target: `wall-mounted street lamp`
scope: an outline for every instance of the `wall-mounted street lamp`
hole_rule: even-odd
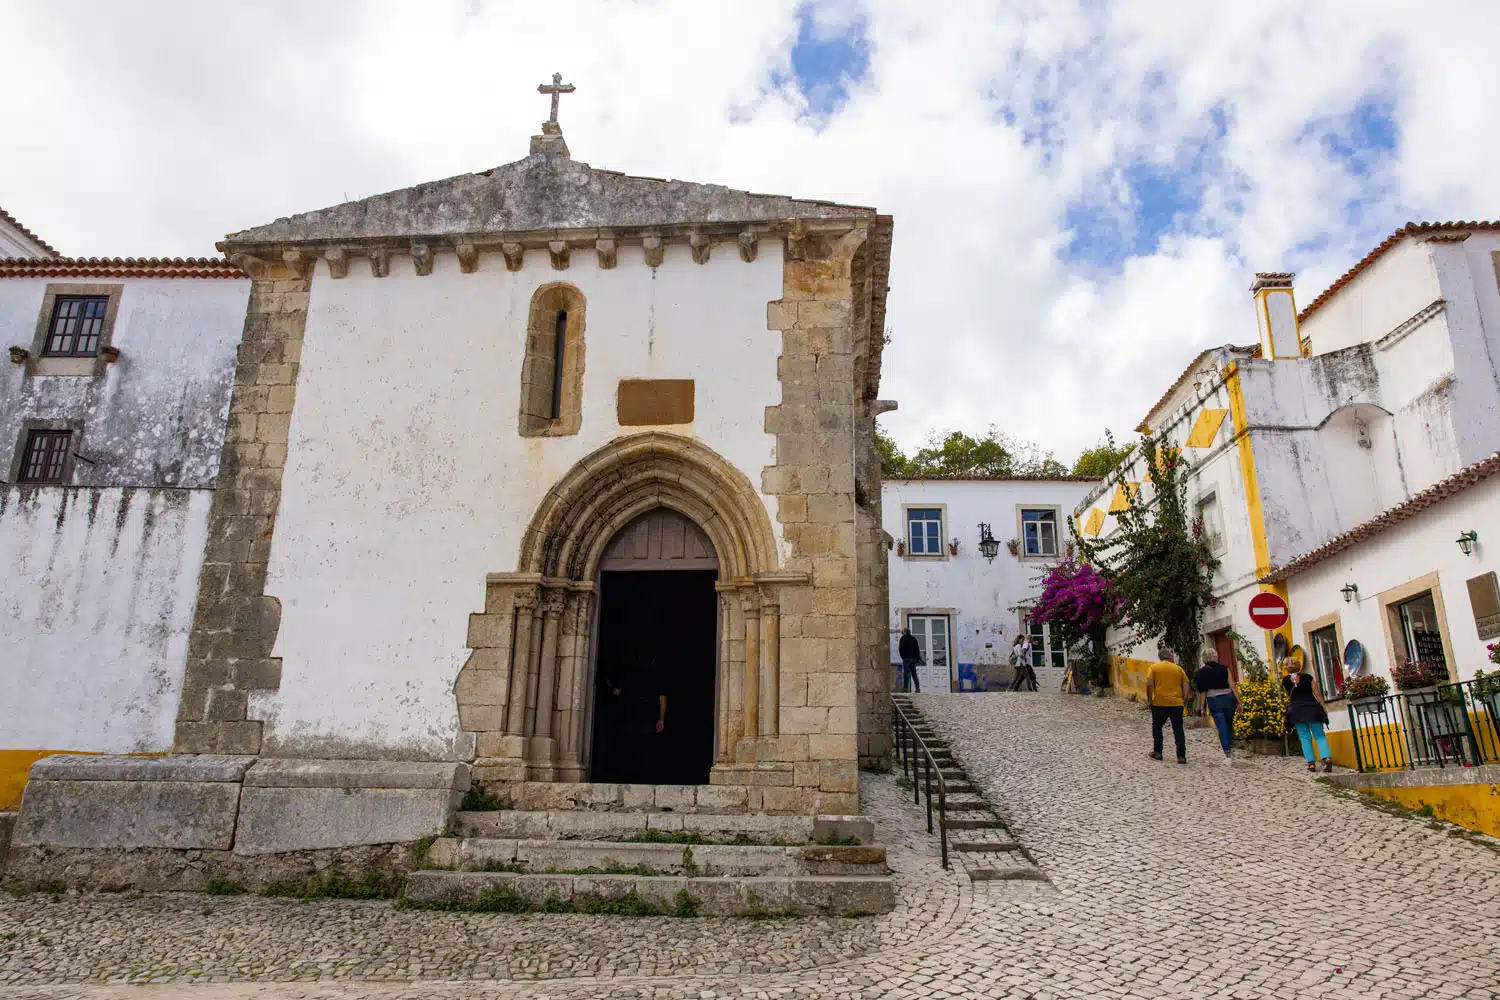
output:
[[[1456,542],[1465,556],[1472,555],[1478,537],[1476,532],[1471,530],[1461,532]]]
[[[979,523],[980,536],[978,545],[981,553],[991,563],[998,553],[1000,543],[993,537],[990,525],[986,523]]]
[[[1341,592],[1346,603],[1351,603],[1358,593],[1357,585],[1352,583],[1348,583],[1341,588]]]

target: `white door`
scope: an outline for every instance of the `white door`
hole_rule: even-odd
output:
[[[952,678],[949,619],[947,615],[913,615],[908,617],[908,627],[921,648],[923,665],[918,668],[921,687],[924,692],[944,692],[952,690]]]
[[[1058,641],[1054,641],[1050,624],[1029,621],[1028,625],[1031,648],[1032,665],[1037,677],[1039,691],[1060,691],[1068,664],[1067,649]]]

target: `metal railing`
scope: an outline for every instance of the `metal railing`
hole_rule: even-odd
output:
[[[1500,761],[1500,692],[1473,680],[1381,696],[1351,700],[1348,711],[1358,770],[1367,771],[1414,768],[1421,766],[1473,766]]]
[[[916,728],[915,724],[894,696],[891,702],[893,731],[903,770],[903,777],[909,777],[913,785],[914,803],[920,805],[924,791],[926,795],[926,810],[927,832],[934,833],[933,814],[933,785],[936,778],[938,820],[937,826],[940,839],[941,861],[943,869],[949,868],[946,810],[947,802],[947,783],[931,749]],[[920,765],[923,772],[922,778],[918,780],[917,772]]]

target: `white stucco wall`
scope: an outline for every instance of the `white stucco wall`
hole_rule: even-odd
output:
[[[0,698],[0,749],[144,752],[170,750],[205,541],[211,492],[204,490],[76,489],[57,487],[0,487],[0,650],[5,696]]]
[[[1324,354],[1378,339],[1442,295],[1427,245],[1408,237],[1377,258],[1353,281],[1341,289],[1301,324],[1302,339],[1310,340],[1315,354]]]
[[[948,613],[951,617],[953,665],[1007,663],[1010,647],[1022,624],[1017,605],[1038,595],[1040,578],[1059,560],[1023,558],[1011,555],[1004,543],[1020,536],[1020,507],[1057,507],[1060,549],[1071,537],[1065,522],[1094,482],[1087,481],[1013,480],[893,480],[882,486],[883,528],[895,539],[906,539],[905,509],[912,506],[944,508],[944,541],[959,538],[959,552],[953,557],[945,547],[942,558],[903,556],[889,551],[889,595],[892,663],[899,663],[896,647],[905,613]],[[951,679],[929,663],[918,669],[923,691],[949,691]],[[1002,548],[992,563],[978,551],[978,523],[989,523]]]
[[[1479,638],[1466,586],[1468,579],[1500,568],[1500,477],[1492,477],[1304,571],[1287,582],[1296,641],[1309,648],[1305,623],[1336,613],[1343,643],[1356,638],[1365,646],[1369,672],[1389,678],[1395,662],[1382,619],[1381,594],[1431,573],[1437,574],[1445,611],[1447,635],[1455,658],[1456,680],[1472,679],[1477,668],[1489,669],[1485,641]],[[1480,538],[1473,554],[1466,557],[1456,543],[1460,532],[1476,530]],[[1358,587],[1358,599],[1346,603],[1340,590],[1351,583]],[[1335,729],[1348,728],[1346,712],[1330,712]]]
[[[347,278],[333,280],[322,263],[314,278],[266,593],[282,601],[282,620],[275,653],[284,659],[280,690],[253,696],[250,717],[265,719],[265,746],[270,753],[437,758],[460,752],[453,684],[466,656],[467,614],[483,609],[485,573],[515,571],[522,534],[545,492],[581,458],[620,435],[645,429],[618,427],[615,395],[621,378],[692,378],[696,384],[696,423],[668,430],[691,435],[738,467],[759,491],[762,469],[775,461],[774,437],[764,431],[764,408],[780,400],[777,366],[782,334],[766,329],[767,302],[781,298],[782,254],[779,243],[764,238],[753,264],[720,247],[705,265],[694,264],[687,247],[669,247],[662,267],[648,268],[638,247],[621,247],[616,269],[599,269],[592,254],[575,253],[567,271],[552,270],[547,253],[529,252],[521,272],[507,272],[501,254],[482,254],[476,273],[463,274],[454,255],[438,254],[432,275],[417,277],[408,258],[393,257],[388,278],[373,278],[365,261],[352,261]],[[517,429],[521,358],[530,302],[536,288],[558,280],[574,284],[587,299],[581,433],[558,438],[521,438]],[[774,497],[762,497],[776,526]]]
[[[31,351],[48,285],[90,284],[123,285],[111,343],[122,352],[100,377],[28,376],[24,365],[0,364],[0,478],[8,473],[24,419],[81,420],[83,429],[79,451],[93,461],[76,463],[72,485],[107,487],[213,487],[232,388],[236,351],[244,325],[250,280],[235,278],[97,278],[77,281],[54,278],[0,278],[0,347],[19,345]]]
[[[40,243],[24,234],[15,226],[0,216],[0,258],[23,258],[46,257],[52,256]]]

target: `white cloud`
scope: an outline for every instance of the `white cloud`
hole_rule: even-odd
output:
[[[1256,269],[1297,268],[1304,302],[1406,218],[1500,216],[1499,140],[1484,124],[1500,93],[1500,66],[1480,43],[1500,26],[1494,3],[1351,3],[1169,4],[1159,1],[910,4],[904,0],[840,0],[815,18],[819,36],[865,24],[871,65],[836,114],[814,123],[786,80],[797,29],[795,1],[611,3],[266,2],[238,7],[169,0],[129,4],[0,0],[10,98],[0,108],[0,203],[64,251],[80,254],[206,254],[224,233],[287,214],[515,159],[548,109],[534,87],[559,69],[580,89],[563,100],[563,122],[574,156],[603,167],[874,205],[896,217],[885,394],[902,402],[884,422],[909,446],[934,429],[995,425],[1070,457],[1110,428],[1128,430],[1200,347],[1255,338],[1246,288]],[[1216,108],[1228,123],[1204,182],[1202,213],[1147,253],[1105,269],[1067,261],[1069,205],[1083,200],[1131,211],[1123,170],[1138,161],[1169,165],[1210,130]],[[1357,176],[1306,132],[1310,122],[1338,122],[1372,95],[1393,102],[1400,144],[1368,177]],[[1361,203],[1359,222],[1347,222],[1347,203]]]

